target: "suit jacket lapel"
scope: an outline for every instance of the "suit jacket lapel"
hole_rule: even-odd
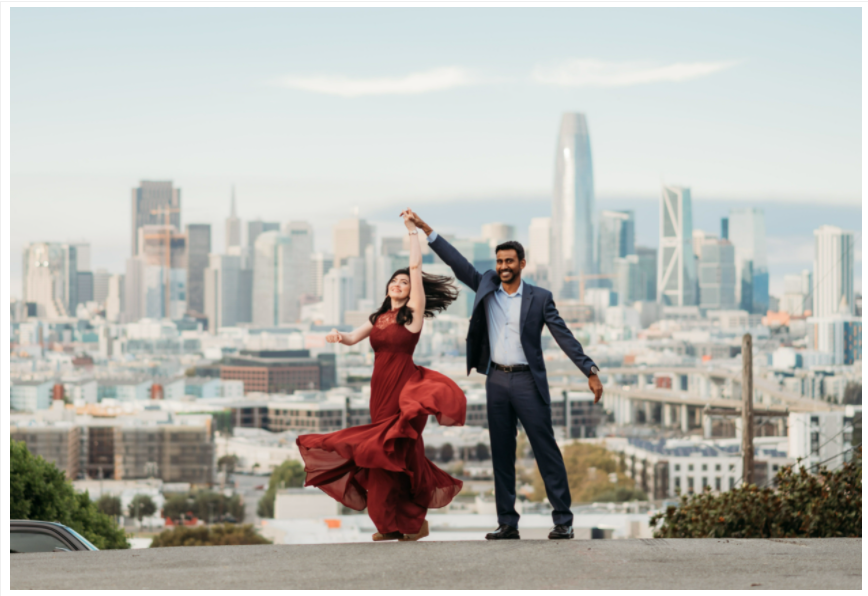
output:
[[[532,300],[533,300],[533,288],[530,284],[524,283],[524,294],[522,298],[520,316],[520,333],[523,331]]]

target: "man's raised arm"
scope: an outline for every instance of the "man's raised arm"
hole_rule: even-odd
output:
[[[431,249],[452,269],[458,279],[472,290],[477,291],[482,276],[471,263],[450,244],[440,236],[415,213],[411,210],[411,216],[416,226],[426,234]]]

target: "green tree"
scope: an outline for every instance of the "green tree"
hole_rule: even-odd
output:
[[[602,446],[588,443],[574,442],[564,448],[563,456],[573,503],[631,500],[646,500],[645,494],[635,489],[634,482],[623,473],[621,460]],[[534,491],[531,501],[542,501],[546,496],[544,483],[537,467],[534,467],[533,482]],[[615,474],[615,484],[610,481],[610,474]]]
[[[129,505],[128,508],[129,515],[141,522],[144,517],[149,517],[155,514],[157,510],[157,507],[149,495],[139,494],[134,496]]]
[[[274,503],[277,490],[281,488],[301,487],[304,485],[305,475],[303,464],[295,460],[287,460],[274,470],[270,478],[268,487],[265,493],[261,498],[257,507],[257,516],[264,518],[274,518]]]
[[[482,443],[478,443],[475,447],[475,457],[477,460],[484,461],[490,459],[490,449],[486,444]]]
[[[122,507],[120,497],[104,494],[100,498],[96,503],[99,510],[109,516],[116,518],[122,514]]]
[[[449,443],[445,443],[440,450],[440,461],[444,463],[449,463],[454,457],[454,450],[453,446]]]
[[[25,519],[56,522],[68,526],[81,534],[100,549],[121,549],[130,547],[124,532],[112,517],[100,511],[97,502],[91,500],[88,492],[76,493],[71,482],[67,481],[64,474],[53,463],[47,462],[41,457],[35,457],[28,451],[25,443],[12,440],[11,445],[10,470],[10,519]]]
[[[671,506],[665,511],[652,516],[650,524],[657,538],[787,538],[862,537],[862,451],[859,447],[852,460],[836,471],[830,471],[821,466],[817,474],[812,474],[802,466],[795,472],[792,466],[783,466],[776,476],[777,488],[759,488],[755,485],[744,486],[716,495],[707,490],[689,498],[684,494],[678,507]]]
[[[849,382],[845,389],[843,398],[841,403],[849,405],[862,405],[862,387],[860,382]]]
[[[238,461],[238,457],[233,454],[225,455],[218,459],[217,464],[218,470],[227,469],[230,474],[234,471],[237,465]]]
[[[231,545],[246,545],[271,544],[272,542],[258,534],[251,524],[241,525],[224,524],[222,525],[186,527],[181,526],[170,530],[166,530],[154,537],[150,546],[151,548],[162,547],[192,546]]]
[[[228,497],[218,492],[206,490],[201,490],[196,492],[184,493],[174,493],[167,495],[163,510],[164,516],[175,521],[180,520],[182,515],[186,517],[192,515],[202,520],[215,520],[222,516],[229,514],[238,521],[243,521],[246,513],[244,505],[239,495]]]

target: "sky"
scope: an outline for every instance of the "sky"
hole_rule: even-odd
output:
[[[731,207],[762,205],[768,221],[772,292],[780,291],[783,274],[811,267],[812,228],[828,222],[861,232],[861,8],[38,8],[11,9],[12,296],[20,295],[21,250],[29,241],[91,241],[93,267],[121,273],[129,251],[130,190],[142,179],[171,180],[182,190],[182,223],[212,223],[214,251],[222,250],[231,189],[235,185],[239,217],[283,222],[304,218],[314,225],[317,249],[331,250],[331,225],[354,210],[377,225],[379,236],[401,233],[399,209],[456,205],[432,224],[445,231],[478,229],[485,221],[509,221],[525,239],[528,218],[550,212],[556,135],[563,112],[585,112],[589,124],[598,210],[637,205],[654,217],[661,183],[690,186],[697,214],[705,213],[707,228]],[[649,237],[644,243],[656,245],[655,222],[642,220]]]

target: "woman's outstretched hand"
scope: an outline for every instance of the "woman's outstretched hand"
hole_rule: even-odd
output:
[[[412,211],[408,208],[400,213],[404,221],[405,225],[409,232],[414,232],[417,228],[416,224],[414,220]]]
[[[329,343],[340,343],[342,340],[342,336],[340,332],[334,327],[331,332],[326,336],[326,341]]]

